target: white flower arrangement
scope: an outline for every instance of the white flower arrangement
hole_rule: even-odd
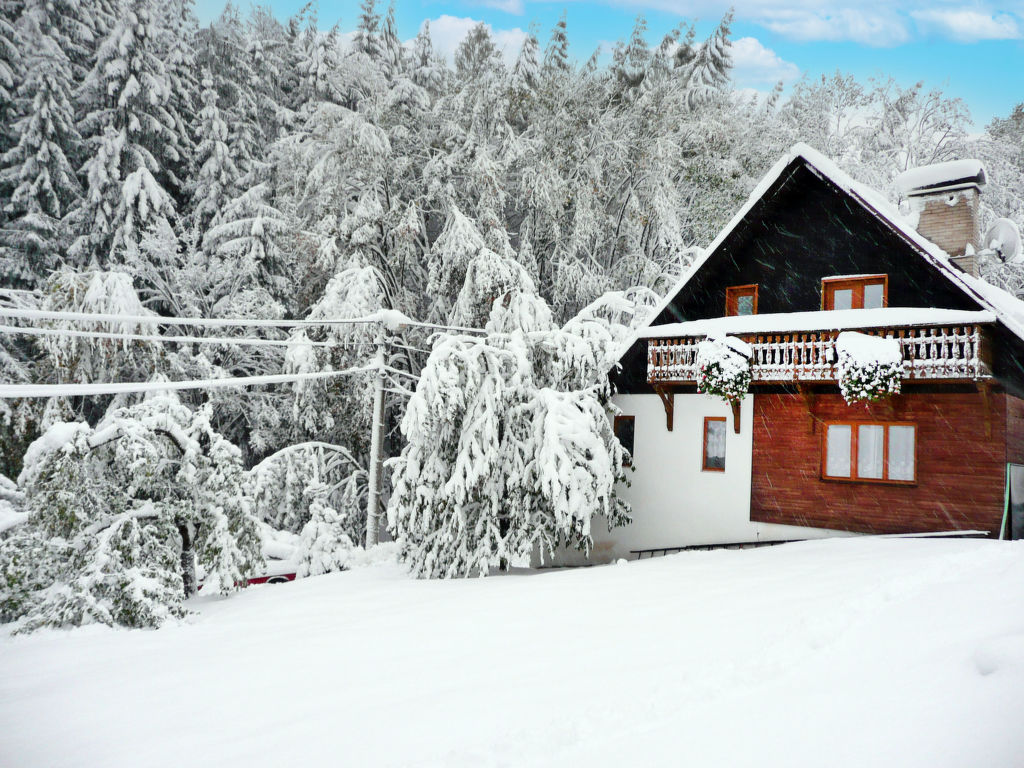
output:
[[[837,362],[837,378],[842,395],[848,404],[860,402],[874,402],[882,398],[901,393],[903,366],[902,350],[896,339],[870,336],[856,332],[843,332],[836,338]]]
[[[698,369],[697,384],[699,392],[722,398],[731,404],[740,402],[748,392],[752,379],[750,367],[751,348],[746,342],[734,337],[710,336],[698,344],[696,361]]]

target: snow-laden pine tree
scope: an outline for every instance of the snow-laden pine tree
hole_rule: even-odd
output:
[[[199,122],[196,134],[195,163],[197,170],[192,186],[190,211],[188,217],[188,223],[192,230],[195,242],[202,243],[211,223],[235,196],[240,175],[232,157],[229,145],[228,127],[217,105],[218,96],[212,76],[208,71],[203,73],[201,100],[203,106],[199,113]]]
[[[8,286],[38,287],[58,264],[70,243],[65,218],[76,203],[81,191],[72,163],[80,149],[81,139],[76,129],[71,101],[73,85],[72,65],[62,47],[49,3],[39,0],[28,0],[18,24],[18,34],[26,53],[24,75],[17,89],[17,116],[12,128],[17,143],[3,155],[0,188],[12,190],[4,209],[8,221],[0,237],[0,274]]]
[[[380,28],[380,44],[382,61],[388,80],[392,82],[405,72],[406,53],[398,34],[393,0],[391,1]]]
[[[539,45],[535,32],[532,28],[524,40],[510,74],[509,83],[509,123],[522,131],[528,126],[531,104],[539,81],[540,65],[538,57]]]
[[[693,110],[714,98],[726,88],[731,77],[732,61],[730,50],[731,46],[731,28],[734,12],[729,10],[707,41],[701,46],[690,66],[688,81],[687,101]]]
[[[0,124],[9,125],[13,115],[14,97],[20,77],[19,52],[16,40],[15,24],[17,17],[18,4],[13,0],[4,0],[0,5]],[[7,149],[11,140],[10,136],[0,135],[0,152]]]
[[[283,299],[288,291],[282,263],[281,238],[292,230],[287,219],[269,200],[270,186],[264,182],[243,191],[226,203],[207,231],[202,242],[208,261],[208,288],[216,303],[241,291],[261,288],[276,299]]]
[[[456,75],[465,83],[472,83],[479,86],[486,86],[490,78],[504,70],[501,53],[495,42],[489,26],[483,22],[479,22],[470,29],[457,48],[454,57]]]
[[[169,92],[166,109],[173,123],[172,129],[175,136],[178,156],[177,160],[169,159],[171,181],[168,190],[180,204],[187,198],[187,180],[193,174],[195,145],[191,124],[199,104],[199,91],[196,36],[198,32],[198,22],[193,12],[193,0],[167,0],[157,10],[157,53],[164,65]]]
[[[332,27],[326,34],[317,29],[317,17],[315,13],[310,15],[308,25],[303,40],[302,52],[298,67],[302,83],[303,101],[308,102],[326,101],[341,104],[345,97],[345,90],[340,83],[339,60],[339,38],[337,26]]]
[[[566,15],[564,11],[552,31],[544,55],[542,69],[546,76],[567,72],[570,68],[568,49],[569,45],[567,33],[567,24]]]
[[[445,65],[435,52],[430,34],[429,21],[425,20],[422,25],[414,41],[411,65],[411,77],[415,83],[429,93],[436,96],[441,90],[444,83]]]
[[[85,115],[79,125],[91,156],[85,167],[87,191],[76,221],[80,235],[70,251],[79,265],[95,261],[101,266],[121,262],[130,268],[138,266],[138,246],[144,233],[175,216],[175,205],[168,191],[179,185],[173,169],[180,160],[175,121],[167,108],[171,92],[165,67],[160,58],[152,0],[131,0],[98,50],[94,66],[81,87],[79,100]]]
[[[486,250],[484,239],[471,219],[464,215],[457,206],[451,205],[444,227],[432,246],[429,259],[429,280],[426,292],[433,298],[439,314],[446,316],[454,306],[464,285],[467,272],[473,259]]]
[[[361,0],[359,18],[353,41],[353,48],[367,57],[371,62],[378,62],[381,55],[380,26],[381,19],[376,10],[376,0]]]

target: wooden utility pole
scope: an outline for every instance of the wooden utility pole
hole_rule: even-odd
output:
[[[366,532],[366,548],[368,549],[378,543],[380,511],[380,500],[382,488],[383,471],[384,403],[384,385],[386,373],[386,346],[385,331],[382,324],[378,338],[376,361],[377,371],[374,380],[374,393],[371,432],[371,450],[368,483],[368,498]]]

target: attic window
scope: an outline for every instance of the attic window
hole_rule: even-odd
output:
[[[822,308],[826,310],[871,309],[886,307],[888,303],[888,280],[886,274],[877,274],[822,278]]]
[[[726,288],[726,299],[725,316],[751,315],[757,314],[758,288],[757,284],[734,286]]]

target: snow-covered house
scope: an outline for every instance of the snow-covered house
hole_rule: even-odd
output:
[[[959,161],[908,172],[897,181],[908,216],[875,191],[859,184],[811,147],[797,145],[772,168],[748,200],[630,343],[615,374],[616,432],[632,453],[634,473],[623,495],[632,503],[634,523],[609,532],[596,520],[592,559],[604,560],[641,551],[701,545],[800,539],[841,534],[967,531],[1022,536],[1019,503],[1024,495],[1024,363],[1024,303],[977,278],[974,251],[980,246],[976,212],[986,173],[978,161]]]

